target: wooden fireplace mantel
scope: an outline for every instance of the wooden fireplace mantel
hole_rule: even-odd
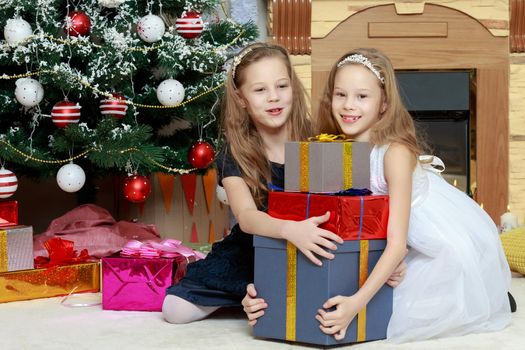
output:
[[[325,37],[312,39],[312,110],[316,111],[318,102],[329,71],[334,61],[347,51],[357,47],[375,47],[386,53],[391,59],[395,69],[447,70],[452,69],[475,69],[476,100],[476,160],[477,200],[489,214],[495,222],[499,222],[499,216],[507,209],[509,176],[508,170],[509,146],[509,129],[508,125],[509,103],[509,37],[496,37],[477,20],[457,10],[427,3],[422,14],[398,15],[393,4],[371,7],[356,13],[344,20]]]

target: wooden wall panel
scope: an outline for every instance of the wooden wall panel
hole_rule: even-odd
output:
[[[506,211],[509,199],[508,188],[509,171],[508,166],[509,142],[508,133],[508,117],[509,113],[508,105],[509,68],[508,63],[490,67],[481,67],[477,69],[476,74],[477,95],[476,100],[476,132],[477,142],[476,146],[477,197],[478,203],[483,203],[485,209],[498,224],[500,215]]]
[[[525,0],[510,0],[510,46],[511,52],[525,52]]]
[[[272,0],[271,15],[271,31],[272,41],[286,47],[291,55],[309,55],[311,51],[310,37],[311,39],[311,0]]]
[[[312,5],[312,38],[320,38],[324,37],[337,26],[340,22],[353,15],[374,6],[389,4],[394,4],[398,14],[420,14],[425,11],[426,6],[431,5],[439,5],[460,11],[476,19],[495,36],[507,37],[509,34],[509,0],[434,0],[430,1],[420,0],[401,0],[397,1],[375,0],[313,0]]]
[[[387,5],[372,7],[354,14],[343,21],[325,37],[312,39],[312,107],[315,115],[317,103],[325,83],[326,76],[332,65],[342,54],[354,47],[375,47],[386,53],[390,58],[396,69],[475,69],[477,73],[477,117],[479,129],[477,163],[478,200],[497,223],[499,217],[506,209],[508,198],[508,120],[509,42],[508,37],[496,37],[477,20],[457,10],[426,3],[423,14],[398,15],[394,5]],[[381,22],[446,22],[448,30],[446,37],[409,38],[405,37],[387,38],[369,38],[368,24]]]

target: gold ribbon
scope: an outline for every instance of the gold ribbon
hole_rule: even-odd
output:
[[[6,271],[8,270],[8,266],[7,239],[7,231],[3,230],[0,230],[0,272]]]
[[[300,150],[299,189],[300,192],[309,192],[309,142],[344,142],[342,149],[343,169],[343,181],[344,189],[352,188],[353,183],[352,178],[353,178],[352,167],[352,139],[347,139],[344,134],[336,135],[323,133],[313,137],[309,137],[307,142],[300,142]]]
[[[360,240],[360,250],[359,273],[359,289],[363,286],[368,277],[368,269],[369,247],[369,240]],[[357,326],[357,337],[356,341],[361,342],[366,340],[366,306],[358,313]]]
[[[309,186],[309,142],[300,142],[300,167],[299,171],[300,181],[300,186],[299,190],[302,192],[308,192]]]
[[[351,139],[347,139],[345,134],[341,134],[337,135],[324,133],[319,134],[319,135],[311,137],[308,138],[308,141],[313,142],[345,142],[352,141]]]
[[[297,251],[295,246],[287,240],[287,256],[288,264],[287,271],[286,308],[286,340],[291,341],[296,341],[296,296],[297,290],[296,286],[297,270]]]
[[[352,170],[352,143],[344,143],[342,153],[343,151],[343,177],[344,189],[347,189],[352,188],[353,183],[352,181],[353,177]]]

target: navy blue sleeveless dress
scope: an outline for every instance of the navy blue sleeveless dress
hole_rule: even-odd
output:
[[[205,306],[241,306],[241,299],[245,296],[247,284],[252,283],[254,276],[254,259],[253,236],[242,231],[237,223],[231,230],[230,234],[221,241],[214,243],[210,252],[204,259],[189,264],[185,277],[177,284],[167,289],[167,294],[176,295],[194,304]],[[228,151],[226,146],[217,157],[216,164],[218,169],[219,183],[222,183],[222,179],[231,176],[241,176],[240,169]],[[284,164],[270,163],[272,171],[272,184],[282,188],[284,184]],[[260,210],[266,210],[266,204]]]

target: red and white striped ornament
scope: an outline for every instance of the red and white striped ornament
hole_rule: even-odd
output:
[[[186,39],[192,39],[197,37],[203,32],[204,24],[200,13],[189,11],[183,13],[181,17],[176,19],[175,27],[178,34]]]
[[[52,109],[51,114],[52,120],[55,125],[62,128],[70,124],[79,123],[81,113],[80,112],[81,106],[77,103],[76,103],[66,99],[55,104]]]
[[[113,99],[108,98],[101,100],[100,104],[100,108],[101,114],[111,116],[117,119],[123,118],[126,114],[128,107],[125,101],[125,98],[119,94],[115,93],[112,93]]]
[[[0,198],[7,198],[11,196],[16,192],[18,185],[18,181],[16,175],[12,171],[8,170],[1,166],[0,171]]]

